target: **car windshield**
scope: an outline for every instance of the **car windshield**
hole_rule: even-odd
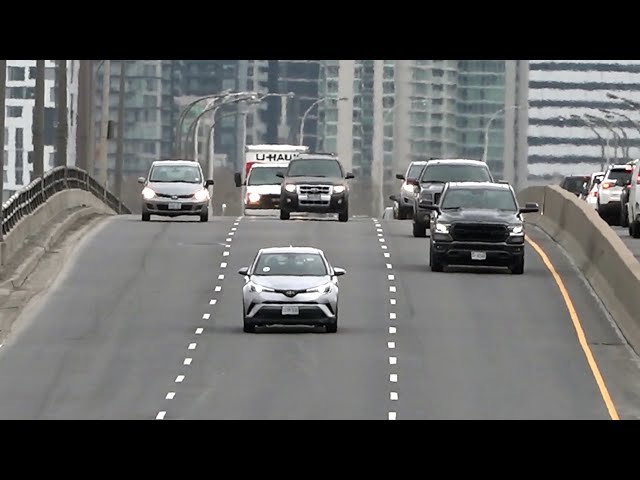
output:
[[[462,165],[441,164],[427,165],[420,180],[421,183],[434,182],[446,183],[447,182],[491,182],[492,178],[487,167],[483,165]]]
[[[623,169],[612,169],[609,173],[607,179],[610,180],[617,180],[617,185],[622,186],[631,179],[631,175],[632,171]]]
[[[416,180],[420,175],[420,174],[424,168],[425,164],[421,164],[415,165],[415,164],[410,167],[406,176],[407,181],[408,180]]]
[[[276,185],[281,183],[282,179],[276,176],[277,173],[283,173],[286,171],[286,167],[255,167],[251,169],[247,183],[247,185]]]
[[[339,162],[331,159],[302,159],[300,160],[295,160],[290,163],[287,175],[291,177],[301,176],[324,177],[342,177],[343,175]]]
[[[151,171],[149,181],[152,182],[170,182],[193,183],[201,183],[202,181],[199,168],[195,166],[179,165],[155,165]]]
[[[459,188],[449,189],[442,200],[442,210],[462,208],[485,209],[493,209],[509,211],[517,211],[516,203],[511,191],[506,189]]]
[[[323,276],[328,274],[326,265],[321,255],[313,253],[262,253],[258,259],[254,271],[253,275],[274,276]]]
[[[563,188],[571,192],[576,193],[581,191],[585,182],[587,182],[591,179],[587,176],[574,176],[572,177],[566,177],[563,181]]]

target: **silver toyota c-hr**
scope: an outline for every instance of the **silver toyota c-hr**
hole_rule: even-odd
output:
[[[251,265],[240,269],[238,273],[246,278],[243,290],[243,319],[245,332],[254,332],[256,326],[281,325],[298,325],[325,326],[328,333],[337,333],[339,284],[337,277],[346,274],[344,269],[331,266],[322,250],[309,247],[272,247],[260,249]]]

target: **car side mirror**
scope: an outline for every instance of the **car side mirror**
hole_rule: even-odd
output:
[[[539,205],[536,203],[526,203],[525,206],[520,208],[519,211],[520,214],[525,213],[534,213],[539,212]]]
[[[396,178],[400,180],[405,180],[405,178],[403,174],[396,174]]]
[[[247,267],[243,267],[239,269],[238,272],[241,275],[246,276],[248,273],[249,268]]]
[[[234,179],[236,187],[241,187],[242,185],[242,180],[241,173],[237,172],[234,175]]]
[[[397,196],[395,195],[391,195],[390,194],[389,199],[395,202],[399,201],[397,200]]]
[[[137,179],[138,183],[143,184],[144,184],[146,179],[144,178],[146,177],[140,177]]]
[[[346,274],[346,270],[342,268],[338,267],[334,267],[334,275],[337,276],[341,276]]]
[[[285,177],[284,174],[281,172],[277,172],[276,175],[277,177],[285,179],[283,178]]]
[[[213,186],[214,185],[214,181],[213,179],[209,179],[205,181],[205,187]]]
[[[594,185],[598,185],[603,181],[600,178],[596,178],[594,181]]]
[[[353,173],[349,172],[345,175],[345,179],[351,179],[355,178]]]

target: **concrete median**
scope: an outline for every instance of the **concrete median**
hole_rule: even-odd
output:
[[[3,267],[8,264],[16,253],[28,244],[35,241],[39,232],[54,218],[68,210],[79,207],[90,207],[92,212],[107,214],[112,214],[116,213],[101,200],[89,192],[81,189],[70,189],[58,192],[37,208],[32,214],[25,217],[8,233],[1,244],[0,255],[0,263]]]
[[[574,260],[617,323],[620,329],[636,352],[640,354],[640,274],[640,264],[620,238],[598,214],[595,210],[572,194],[555,185],[542,187],[538,186],[526,188],[517,195],[520,203],[537,202],[541,207],[541,214],[530,214],[525,217],[527,222],[538,226],[569,251]]]

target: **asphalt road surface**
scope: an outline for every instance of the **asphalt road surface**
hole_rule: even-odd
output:
[[[525,274],[461,271],[431,273],[427,265],[428,240],[412,238],[410,222],[353,218],[346,224],[328,220],[281,220],[266,218],[216,218],[208,223],[163,220],[141,223],[136,215],[113,218],[87,240],[44,298],[21,318],[17,330],[0,349],[0,419],[208,419],[606,419],[610,417],[560,292],[538,254],[528,249]],[[324,249],[332,264],[348,269],[341,282],[339,333],[327,335],[322,328],[271,327],[250,335],[242,332],[240,267],[247,265],[260,247],[276,245],[311,245]],[[536,230],[531,235],[542,246],[564,280],[620,418],[640,418],[639,371],[635,356],[619,337],[603,310],[559,248]]]

